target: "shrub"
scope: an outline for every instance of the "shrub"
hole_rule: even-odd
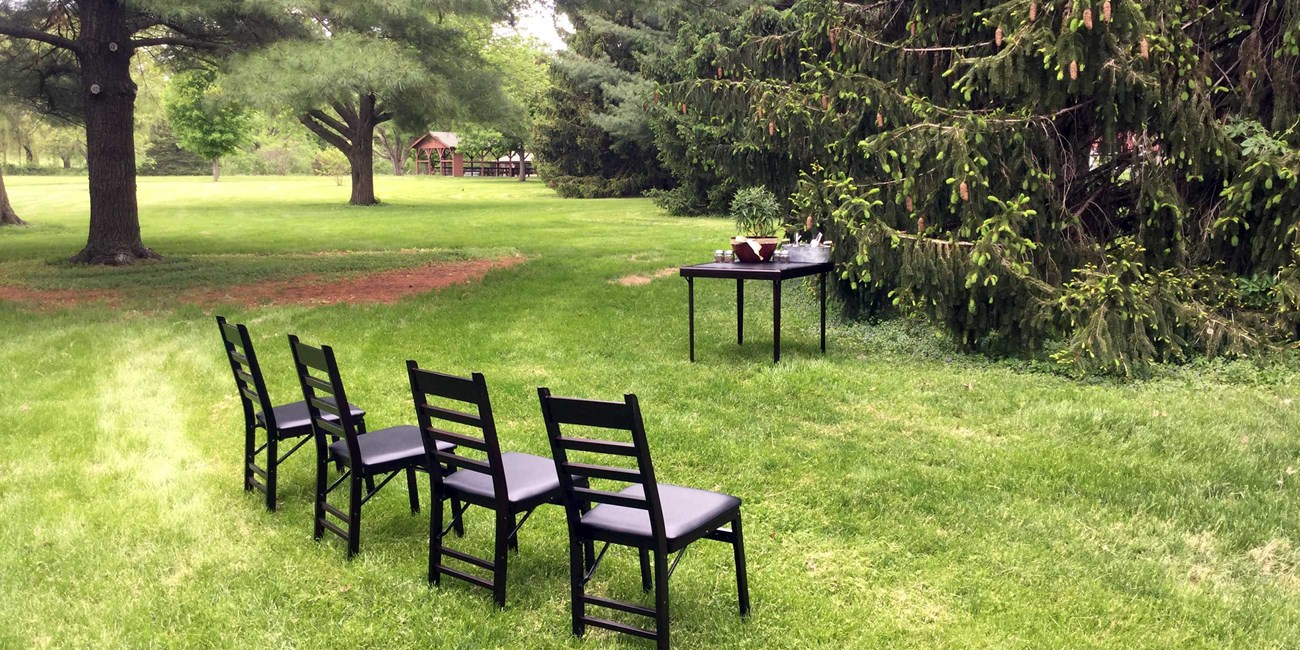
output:
[[[755,237],[772,237],[777,235],[781,219],[781,204],[773,193],[762,187],[752,187],[738,191],[732,201],[730,215],[737,225],[737,234]]]

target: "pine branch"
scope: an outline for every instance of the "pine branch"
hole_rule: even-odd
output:
[[[0,21],[0,34],[16,38],[40,42],[79,54],[83,51],[80,45],[70,39],[65,37],[5,21]]]

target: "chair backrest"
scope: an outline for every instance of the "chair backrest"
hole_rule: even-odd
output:
[[[357,441],[358,427],[351,411],[332,348],[328,346],[315,347],[302,343],[296,335],[288,335],[296,370],[317,442],[318,454],[324,455],[324,436],[329,435],[333,439],[345,438],[350,457],[358,461],[361,457]],[[328,413],[337,417],[333,420],[324,418],[321,413]]]
[[[240,400],[243,407],[247,426],[256,425],[255,412],[262,411],[266,427],[270,431],[276,430],[273,408],[247,328],[242,324],[232,324],[219,314],[216,318],[223,343],[236,383]]]
[[[408,359],[407,364],[412,395],[429,466],[447,465],[456,469],[481,473],[491,477],[497,502],[504,505],[508,499],[507,486],[496,429],[485,379],[481,373],[473,373],[470,379],[419,368],[416,361]],[[472,413],[431,403],[429,399],[453,401],[458,407],[464,404],[472,405],[478,413]],[[446,422],[480,433],[460,433],[448,430]],[[474,450],[485,455],[485,461],[465,455],[465,450]],[[440,452],[437,448],[438,441],[456,445],[450,450]],[[436,471],[430,473],[434,481],[441,485],[442,474]]]
[[[600,503],[646,510],[654,537],[661,542],[665,539],[662,510],[637,397],[633,394],[625,394],[623,402],[604,401],[552,396],[548,388],[540,387],[538,392],[553,456],[564,493],[570,525],[575,526],[581,516],[581,504]],[[643,497],[574,484],[573,476],[643,486]],[[630,442],[569,435],[562,431],[562,425],[622,431],[630,433]],[[576,462],[570,458],[570,454],[584,454],[592,457],[593,463]],[[627,467],[628,459],[634,460],[635,467]],[[622,461],[624,466],[607,464]]]

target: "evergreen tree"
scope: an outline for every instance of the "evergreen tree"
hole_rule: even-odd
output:
[[[851,298],[870,309],[897,307],[929,315],[971,348],[1033,348],[1061,341],[1055,357],[1084,369],[1134,373],[1153,360],[1181,360],[1194,353],[1236,354],[1274,347],[1294,339],[1300,318],[1300,130],[1297,126],[1300,8],[1295,2],[1174,0],[1063,0],[824,2],[801,0],[788,9],[756,8],[747,16],[744,41],[696,48],[694,80],[665,86],[665,102],[722,130],[715,160],[724,174],[753,178],[767,165],[782,172],[770,185],[783,190],[798,175],[792,222],[824,230],[839,244],[835,255]]]

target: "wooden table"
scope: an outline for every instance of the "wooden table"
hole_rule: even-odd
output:
[[[727,262],[716,262],[679,268],[679,273],[688,283],[688,294],[690,361],[695,362],[695,317],[694,278],[736,279],[737,344],[743,344],[744,280],[769,281],[773,283],[773,362],[780,361],[781,297],[781,285],[784,280],[815,275],[819,275],[819,287],[821,326],[821,352],[826,353],[826,289],[827,275],[834,269],[831,262],[817,263],[772,262],[758,263]]]

